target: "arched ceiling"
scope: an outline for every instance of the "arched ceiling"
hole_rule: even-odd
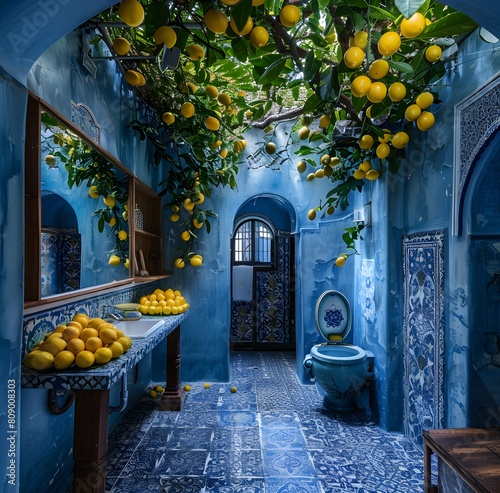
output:
[[[116,0],[95,0],[84,2],[76,2],[69,0],[45,0],[41,1],[27,0],[3,1],[0,5],[0,27],[2,34],[0,38],[0,66],[22,84],[26,82],[29,70],[41,54],[59,39],[89,19],[116,3]],[[479,24],[496,36],[500,39],[500,2],[496,0],[484,0],[480,2],[469,0],[449,0],[448,5],[467,14]]]

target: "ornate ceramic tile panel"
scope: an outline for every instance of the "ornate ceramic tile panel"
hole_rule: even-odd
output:
[[[404,406],[404,433],[422,443],[421,433],[423,429],[442,427],[444,418],[443,401],[444,336],[443,321],[444,289],[444,231],[408,235],[403,238],[404,304],[404,318],[403,322],[404,348],[403,358],[404,366],[403,386]]]

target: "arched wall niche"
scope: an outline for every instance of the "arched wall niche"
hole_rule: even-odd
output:
[[[472,95],[457,105],[455,109],[454,179],[452,235],[457,236],[463,235],[464,222],[468,219],[464,213],[467,191],[472,181],[475,182],[474,171],[481,157],[490,144],[494,140],[500,129],[500,74],[497,74],[492,80]]]

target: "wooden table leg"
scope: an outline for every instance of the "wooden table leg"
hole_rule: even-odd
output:
[[[161,410],[181,410],[183,398],[184,398],[184,390],[180,386],[180,326],[177,326],[167,337],[167,348],[166,371],[167,375],[166,382],[166,389],[162,396],[159,406]]]
[[[109,396],[109,389],[104,390],[86,390],[76,391],[74,426],[74,448],[73,452],[74,462],[73,493],[105,493],[106,477],[108,434]]]

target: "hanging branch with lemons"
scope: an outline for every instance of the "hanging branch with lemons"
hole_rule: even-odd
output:
[[[102,199],[102,206],[94,211],[93,215],[98,217],[98,230],[101,234],[107,230],[109,235],[113,236],[115,240],[114,248],[108,254],[108,261],[110,265],[116,266],[122,263],[127,269],[129,265],[128,218],[128,178],[124,175],[120,177],[112,163],[86,142],[68,129],[60,126],[58,120],[46,112],[42,112],[41,117],[42,123],[50,134],[53,143],[51,154],[46,157],[50,161],[59,159],[63,163],[68,174],[67,182],[70,189],[74,186],[80,187],[84,182],[89,189],[88,194],[93,199]]]
[[[240,153],[244,150],[244,132],[250,126],[270,126],[281,119],[299,115],[294,133],[301,145],[297,153],[299,171],[308,173],[307,187],[315,178],[331,179],[332,187],[315,211],[330,214],[348,208],[350,193],[362,190],[366,183],[397,172],[414,129],[424,132],[432,128],[435,118],[431,106],[439,100],[437,83],[446,71],[444,51],[477,26],[466,16],[433,0],[284,0],[232,0],[173,2],[164,0],[123,0],[118,6],[101,15],[102,20],[123,20],[128,28],[112,28],[113,48],[117,54],[154,55],[157,59],[139,62],[134,58],[122,61],[126,79],[163,120],[162,128],[142,122],[133,122],[133,128],[156,145],[155,164],[167,162],[163,185],[174,215],[183,209],[186,198],[196,202],[196,188],[209,198],[211,188],[220,185],[235,188]],[[360,225],[344,230],[343,236],[348,251],[355,253],[354,240],[360,237]],[[185,254],[179,257],[184,263],[191,258],[194,237],[191,233]],[[208,224],[206,211],[194,209],[197,222]],[[178,220],[182,232],[187,223]],[[178,63],[168,62],[177,57]]]

